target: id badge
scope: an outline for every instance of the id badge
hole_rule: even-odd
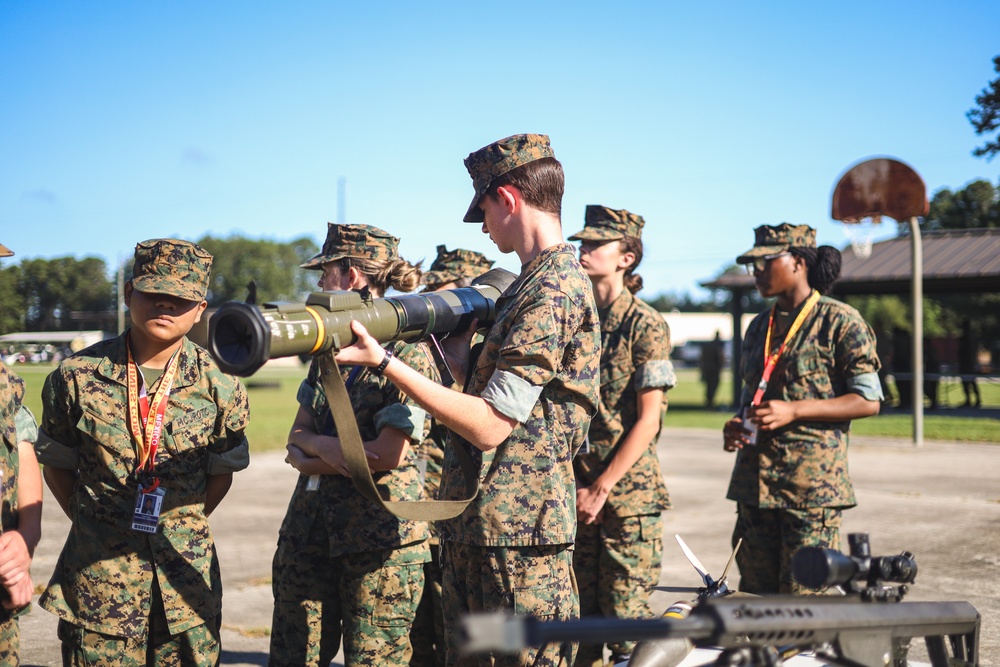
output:
[[[314,492],[318,490],[320,486],[320,475],[312,475],[308,478],[305,490],[310,492]]]
[[[749,415],[750,411],[750,407],[745,407],[742,414],[743,420],[743,426],[744,430],[749,432],[748,440],[748,444],[753,446],[757,445],[758,435],[758,426],[755,422],[751,421]]]
[[[162,487],[158,487],[150,492],[145,492],[142,486],[139,487],[131,525],[132,530],[153,534],[157,532],[160,514],[165,491]]]
[[[577,454],[586,454],[590,453],[590,449],[589,433],[585,438]]]

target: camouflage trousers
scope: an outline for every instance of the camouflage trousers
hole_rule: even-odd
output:
[[[327,532],[317,520],[306,540],[297,540],[293,536],[281,535],[273,562],[272,579],[274,606],[271,632],[269,666],[327,666],[336,655],[343,639],[345,665],[407,666],[411,655],[409,636],[424,581],[423,564],[430,558],[426,542],[390,550],[379,550],[330,556]]]
[[[660,514],[622,517],[606,514],[602,524],[578,525],[574,555],[574,568],[580,594],[580,616],[601,616],[619,618],[650,618],[654,616],[648,605],[649,598],[661,575],[663,550],[663,524]],[[583,667],[603,664],[603,645],[580,644],[575,665]],[[624,656],[631,653],[636,642],[615,642],[607,645],[613,656]]]
[[[461,655],[459,651],[461,636],[460,620],[470,612],[509,612],[554,620],[564,620],[579,617],[579,598],[572,566],[572,545],[505,547],[485,547],[448,542],[442,544],[443,609],[446,640],[448,645],[447,662],[448,666],[535,667],[571,667],[577,645],[569,643],[524,649],[516,654],[499,654]]]
[[[733,547],[740,538],[744,540],[736,558],[740,573],[740,591],[757,594],[816,594],[821,592],[805,588],[792,580],[791,559],[798,548],[812,546],[840,549],[840,529],[842,521],[842,510],[829,508],[780,509],[763,509],[738,502],[736,523],[732,539]]]
[[[442,609],[442,579],[440,563],[440,545],[431,543],[431,562],[424,563],[424,589],[417,609],[410,636],[413,653],[409,663],[411,667],[444,667],[446,654],[444,638],[444,619]]]
[[[170,634],[161,608],[161,615],[151,614],[148,635],[142,638],[130,638],[113,636],[91,631],[63,620],[59,621],[57,633],[62,645],[63,667],[142,667],[146,665],[164,667],[206,667],[218,665],[221,657],[220,633],[221,617],[217,617],[212,621],[174,635]]]
[[[15,667],[19,664],[19,628],[17,618],[10,617],[0,622],[0,666],[7,667]]]

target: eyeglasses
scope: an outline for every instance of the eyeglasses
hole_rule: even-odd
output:
[[[786,251],[773,255],[755,258],[751,263],[744,264],[748,274],[753,275],[757,272],[763,272],[771,261],[780,257],[790,255],[790,253]]]

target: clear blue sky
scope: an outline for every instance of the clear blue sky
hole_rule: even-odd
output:
[[[401,254],[412,261],[433,258],[437,243],[477,249],[516,271],[516,256],[501,257],[478,226],[460,222],[473,191],[462,161],[471,150],[520,131],[548,134],[568,177],[562,224],[567,236],[581,227],[587,203],[626,208],[646,217],[643,297],[670,290],[704,296],[697,282],[710,279],[753,243],[752,227],[785,221],[817,227],[820,242],[843,248],[846,236],[829,215],[831,189],[839,175],[855,161],[874,154],[895,156],[917,169],[932,192],[983,177],[996,183],[1000,165],[970,156],[979,139],[964,115],[993,77],[992,57],[1000,53],[1000,1],[901,2],[333,2],[37,2],[0,0],[0,240],[21,258],[98,255],[113,263],[146,237],[238,234],[285,241],[307,234],[322,243],[327,221],[337,220],[337,178],[346,178],[346,221],[377,225],[401,237]]]

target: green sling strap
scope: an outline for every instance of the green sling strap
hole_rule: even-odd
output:
[[[394,515],[403,519],[427,521],[436,521],[453,518],[462,513],[479,492],[479,471],[461,442],[454,446],[464,477],[467,489],[471,491],[466,499],[450,500],[389,501],[383,498],[376,487],[370,471],[356,419],[344,381],[332,353],[320,355],[320,371],[322,383],[337,431],[345,461],[353,482],[360,493]]]

